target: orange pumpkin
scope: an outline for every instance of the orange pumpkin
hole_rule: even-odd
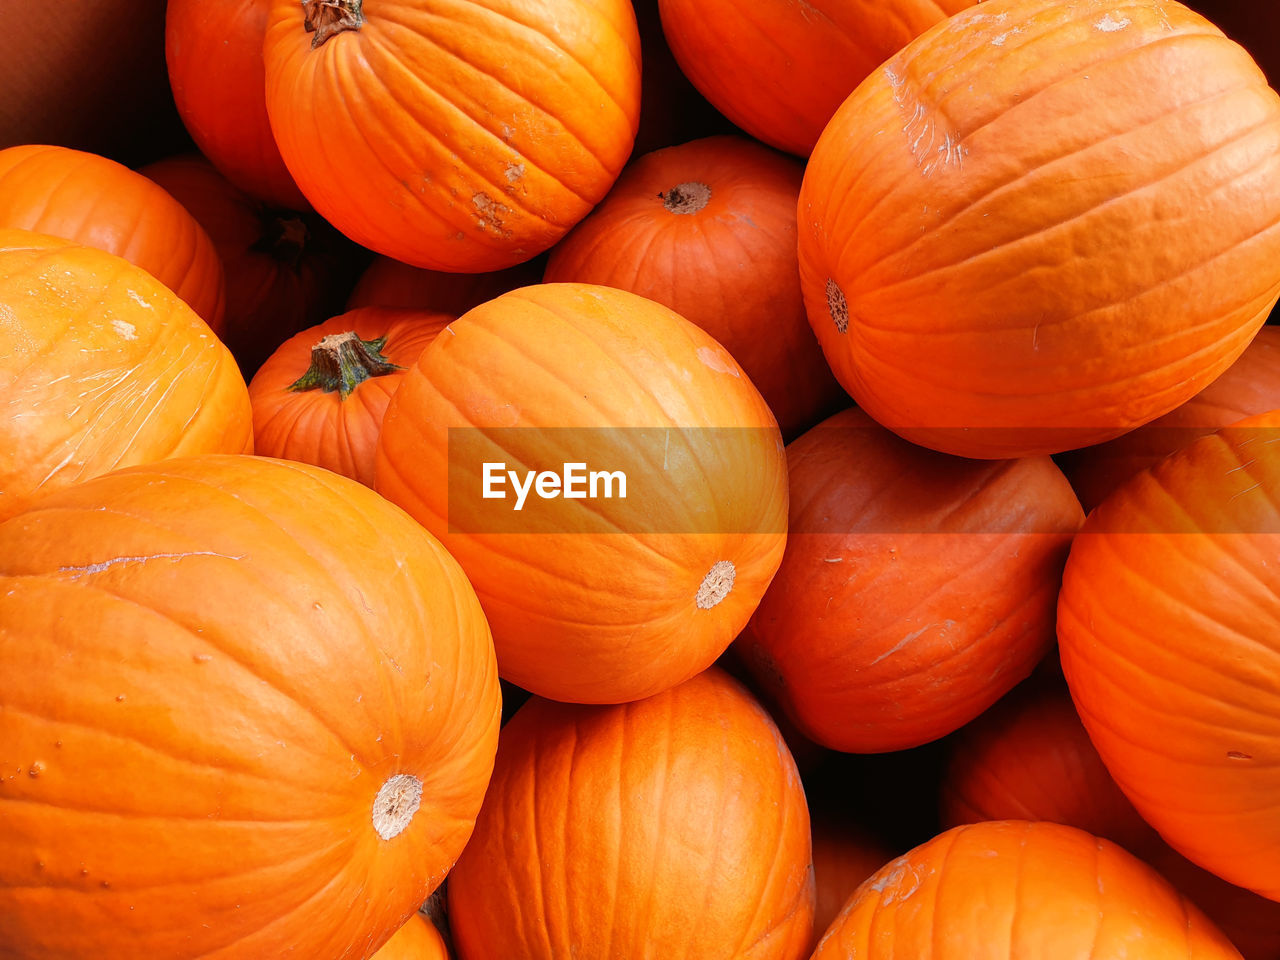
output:
[[[225,311],[224,270],[212,240],[187,210],[152,180],[105,157],[55,146],[25,145],[0,150],[0,228],[15,228],[61,237],[113,253],[145,269],[184,301],[220,335]]]
[[[322,466],[372,487],[377,439],[386,408],[405,372],[454,316],[413,310],[366,307],[347,312],[290,338],[267,360],[248,386],[253,412],[256,453]]]
[[[760,684],[782,703],[803,734],[835,750],[864,753],[906,749],[937,739],[973,719],[1025,677],[1053,646],[1055,604],[1069,544],[1084,517],[1066,479],[1048,457],[1002,462],[961,460],[908,444],[852,408],[823,422],[787,447],[791,505],[788,542],[781,567],[737,644]]]
[[[449,960],[449,956],[445,943],[437,929],[421,913],[413,915],[370,960]]]
[[[633,162],[604,201],[559,244],[550,255],[544,280],[598,283],[625,289],[668,306],[707,331],[734,355],[773,410],[785,438],[790,439],[848,402],[832,375],[806,319],[796,261],[796,204],[803,168],[795,161],[738,135],[699,139],[646,155]]]
[[[849,93],[882,62],[925,29],[980,0],[807,0],[804,4],[781,0],[755,0],[748,4],[723,0],[658,0],[664,32],[676,60],[697,89],[726,116],[753,137],[791,153],[808,156],[826,123]]]
[[[296,182],[318,212],[358,243],[411,265],[449,272],[485,272],[512,266],[547,250],[607,192],[629,155],[637,129],[640,85],[639,42],[634,12],[628,0],[560,0],[521,6],[482,0],[446,3],[441,0],[271,0],[265,47],[268,113],[277,144]]]
[[[811,950],[861,884],[895,856],[888,846],[865,830],[831,813],[817,814],[811,810],[813,864],[815,884],[815,907]]]
[[[821,941],[811,960],[886,960],[903,957],[929,957],[933,960],[1013,960],[1029,956],[1046,960],[1078,960],[1085,957],[1139,957],[1150,960],[1239,960],[1240,955],[1205,915],[1148,866],[1114,844],[1071,827],[1046,822],[990,821],[951,829],[888,864],[864,882]]]
[[[471,832],[493,764],[499,721],[498,679],[489,635],[479,604],[455,561],[411,519],[359,484],[307,465],[240,455],[207,455],[122,470],[58,493],[0,526],[0,702],[4,702],[0,903],[9,955],[53,960],[281,957],[367,958],[412,915],[453,864]]]
[[[472,837],[449,878],[447,892],[452,940],[462,960],[611,960],[616,957],[749,958],[753,960],[798,960],[807,956],[813,911],[809,818],[797,770],[773,722],[740,684],[714,668],[655,697],[624,705],[594,706],[562,704],[534,698],[503,729],[492,781]]]
[[[386,257],[377,256],[362,273],[347,301],[347,310],[365,306],[399,307],[442,312],[458,316],[478,305],[514,289],[540,282],[545,265],[541,257],[504,270],[490,273],[456,274],[417,268]]]
[[[837,378],[871,417],[915,443],[967,457],[1004,458],[1063,451],[1107,440],[1175,409],[1222,374],[1246,347],[1280,294],[1280,98],[1248,55],[1202,18],[1175,2],[1139,0],[1119,8],[1109,0],[988,0],[939,23],[877,69],[841,106],[812,153],[800,197],[800,266],[808,315]]]
[[[46,493],[121,467],[187,454],[252,452],[251,414],[246,387],[230,353],[190,309],[149,274],[118,257],[64,240],[18,230],[0,230],[0,365],[0,395],[5,398],[5,415],[0,418],[0,520],[15,514]]]

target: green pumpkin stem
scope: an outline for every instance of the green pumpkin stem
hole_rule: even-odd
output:
[[[303,0],[304,20],[304,27],[307,32],[314,34],[311,44],[312,49],[316,49],[333,36],[348,30],[359,30],[364,22],[362,10],[362,0]]]
[[[342,399],[346,399],[359,384],[370,378],[384,375],[403,369],[383,355],[382,350],[387,340],[386,336],[367,341],[363,340],[353,331],[327,335],[312,347],[310,366],[304,375],[287,388],[291,391],[298,392],[317,389],[327,393],[338,391]]]

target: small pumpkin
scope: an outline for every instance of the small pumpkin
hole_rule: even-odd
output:
[[[369,960],[450,960],[445,943],[435,926],[420,913],[415,913]]]

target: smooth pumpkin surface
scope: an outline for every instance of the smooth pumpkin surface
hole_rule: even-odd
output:
[[[869,832],[832,813],[818,814],[811,810],[812,838],[812,851],[815,885],[815,906],[812,942],[813,948],[858,887],[870,876],[895,857],[895,851]]]
[[[370,960],[449,960],[449,955],[442,937],[436,929],[422,914],[418,913],[409,919],[373,956]]]
[[[251,412],[245,384],[230,353],[191,309],[145,271],[105,251],[26,231],[0,229],[0,390],[5,414],[0,420],[0,520],[15,514],[44,494],[119,468],[185,454],[252,452]]]
[[[471,832],[492,766],[499,723],[498,682],[489,634],[479,605],[456,562],[410,518],[357,483],[310,466],[241,455],[207,455],[122,470],[62,492],[0,526],[0,754],[8,758],[0,790],[0,907],[8,955],[63,960],[123,958],[368,957],[414,913],[452,865]]]
[[[838,380],[873,418],[913,442],[965,457],[1002,458],[1057,452],[1102,442],[1167,413],[1216,380],[1245,349],[1280,294],[1280,98],[1244,50],[1186,7],[1163,0],[1138,0],[1118,8],[1108,0],[987,0],[930,29],[875,71],[841,106],[812,153],[800,197],[800,266],[807,313]]]
[[[224,328],[225,296],[223,267],[212,240],[189,212],[163,189],[147,177],[102,156],[55,146],[23,145],[0,150],[0,228],[17,228],[64,238],[115,254],[146,270],[188,304],[217,334]]]
[[[451,875],[447,887],[452,938],[461,960],[537,960],[683,957],[692,960],[803,958],[807,955],[813,908],[809,818],[797,769],[773,722],[741,685],[714,668],[662,694],[633,703],[607,706],[568,705],[535,698],[522,707],[502,731],[493,778],[473,836]]]
[[[265,47],[268,115],[276,141],[292,176],[319,213],[358,243],[411,265],[449,272],[490,272],[528,260],[550,247],[609,190],[630,153],[639,121],[640,49],[635,15],[629,0],[548,0],[534,4],[508,0],[307,0],[271,0]]]
[[[503,677],[543,697],[584,702],[620,702],[658,693],[710,666],[743,627],[781,561],[785,538],[787,495],[782,442],[770,410],[732,357],[702,330],[661,305],[624,291],[586,284],[543,284],[512,291],[470,311],[446,328],[403,379],[386,411],[376,453],[375,487],[438,535],[467,571],[491,622]],[[482,499],[486,461],[526,482],[529,469],[561,475],[564,463],[581,463],[583,471],[624,474],[628,487],[596,485],[594,498],[529,497],[518,513],[512,482],[493,489],[501,498]]]
[[[417,268],[383,256],[377,256],[362,273],[347,299],[347,309],[365,306],[399,307],[435,311],[459,315],[510,290],[540,282],[545,264],[540,257],[504,270],[487,273],[456,274]]]

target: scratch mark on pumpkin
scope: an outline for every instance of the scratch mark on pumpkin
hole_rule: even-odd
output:
[[[233,556],[211,551],[193,551],[187,552],[115,557],[102,561],[80,566],[75,565],[63,566],[58,569],[58,573],[68,573],[78,576],[97,574],[117,565],[137,563],[141,564],[150,561],[164,559],[177,560],[193,556],[209,556],[232,560],[243,560],[245,555]]]
[[[111,325],[114,331],[121,337],[126,340],[137,340],[137,334],[135,325],[119,319],[111,320]]]
[[[126,291],[129,298],[140,306],[146,309],[153,309],[151,303],[146,300],[134,290],[130,289]]]
[[[1229,498],[1228,502],[1232,502],[1236,499],[1257,489],[1263,484],[1260,481],[1238,492]]]
[[[939,623],[931,623],[907,635],[892,647],[871,661],[867,666],[874,666],[900,650],[929,630],[940,627],[940,633],[944,633],[948,629],[955,626],[956,621],[950,619]]]
[[[1108,13],[1101,18],[1098,22],[1094,24],[1096,29],[1103,32],[1115,32],[1123,29],[1131,23],[1130,19],[1126,17],[1114,18]]]
[[[723,351],[717,351],[709,346],[698,347],[695,352],[697,357],[703,365],[714,371],[731,375],[737,378],[741,376],[735,366]]]
[[[664,446],[663,469],[665,472],[668,468],[668,454],[669,448],[670,430],[666,430],[664,433]]]
[[[890,85],[894,102],[906,118],[903,129],[911,153],[922,175],[928,176],[941,167],[951,165],[960,167],[967,152],[956,134],[941,121],[940,109],[927,107],[909,86],[905,78],[887,67],[883,72]]]

